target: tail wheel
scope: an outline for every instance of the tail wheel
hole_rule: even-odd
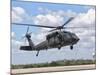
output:
[[[71,44],[70,49],[73,50],[73,45],[72,46]]]

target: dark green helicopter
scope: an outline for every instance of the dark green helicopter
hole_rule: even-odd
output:
[[[31,51],[37,51],[36,57],[37,56],[38,56],[40,50],[45,50],[54,48],[58,48],[60,51],[61,47],[68,46],[70,46],[71,51],[73,49],[73,45],[74,45],[79,41],[79,37],[74,33],[67,31],[64,30],[64,31],[61,30],[67,28],[63,26],[65,26],[65,25],[69,23],[69,22],[73,20],[73,18],[72,16],[69,20],[68,18],[68,22],[67,20],[63,25],[55,27],[53,26],[47,26],[37,25],[27,24],[13,23],[11,24],[18,25],[28,26],[27,31],[25,35],[25,36],[28,41],[29,45],[27,46],[20,46],[20,50]],[[47,35],[46,36],[46,40],[36,45],[34,45],[34,43],[32,41],[31,37],[31,33],[27,32],[29,31],[29,26],[42,27],[47,28],[51,28],[53,29],[49,31],[52,32]]]

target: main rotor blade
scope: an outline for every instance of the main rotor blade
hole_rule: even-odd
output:
[[[85,27],[64,27],[64,29],[71,29],[82,28],[95,28],[95,26],[87,26]]]
[[[21,40],[25,38],[25,36],[23,36],[22,35]]]
[[[39,25],[27,24],[16,23],[12,23],[12,24],[17,25],[28,26],[32,26],[39,27],[50,28],[55,28],[57,27],[49,26],[45,26]]]
[[[74,19],[74,17],[72,17],[66,21],[62,26],[64,26],[70,22],[70,21]]]
[[[29,26],[28,26],[26,34],[27,34],[29,30]]]
[[[51,32],[59,29],[53,29],[48,32]]]
[[[31,32],[28,34],[31,35],[33,33]]]

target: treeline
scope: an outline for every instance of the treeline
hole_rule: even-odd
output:
[[[11,65],[12,70],[13,69],[17,69],[28,68],[34,68],[47,67],[51,67],[60,66],[64,66],[77,65],[82,65],[91,64],[95,64],[95,61],[93,60],[62,60],[60,61],[53,61],[50,63],[42,63],[36,64],[32,64],[18,65]]]

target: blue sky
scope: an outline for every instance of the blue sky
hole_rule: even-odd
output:
[[[95,26],[95,9],[93,6],[73,5],[62,4],[44,3],[28,2],[12,1],[12,22],[21,23],[37,24],[46,25],[52,25],[50,26],[57,25],[55,26],[63,24],[68,18],[73,16],[76,17],[74,21],[68,25],[65,26],[73,26],[71,27],[80,26]],[[78,43],[74,46],[74,50],[72,52],[69,48],[69,46],[67,46],[65,47],[60,50],[56,49],[48,49],[48,51],[40,51],[40,53],[38,57],[34,56],[36,55],[36,51],[28,52],[19,50],[19,46],[23,44],[24,43],[22,39],[21,41],[21,37],[25,34],[27,27],[28,26],[20,26],[12,25],[12,64],[25,64],[34,63],[49,62],[57,60],[70,59],[93,59],[92,53],[96,52],[95,51],[95,29],[72,29],[68,29],[68,30],[73,32],[77,34],[80,38],[81,39],[79,43]],[[30,32],[34,32],[32,34],[32,40],[33,40],[35,44],[37,44],[42,41],[46,39],[45,38],[46,33],[42,33],[42,31],[45,31],[49,29],[38,28],[34,27],[30,27]]]

